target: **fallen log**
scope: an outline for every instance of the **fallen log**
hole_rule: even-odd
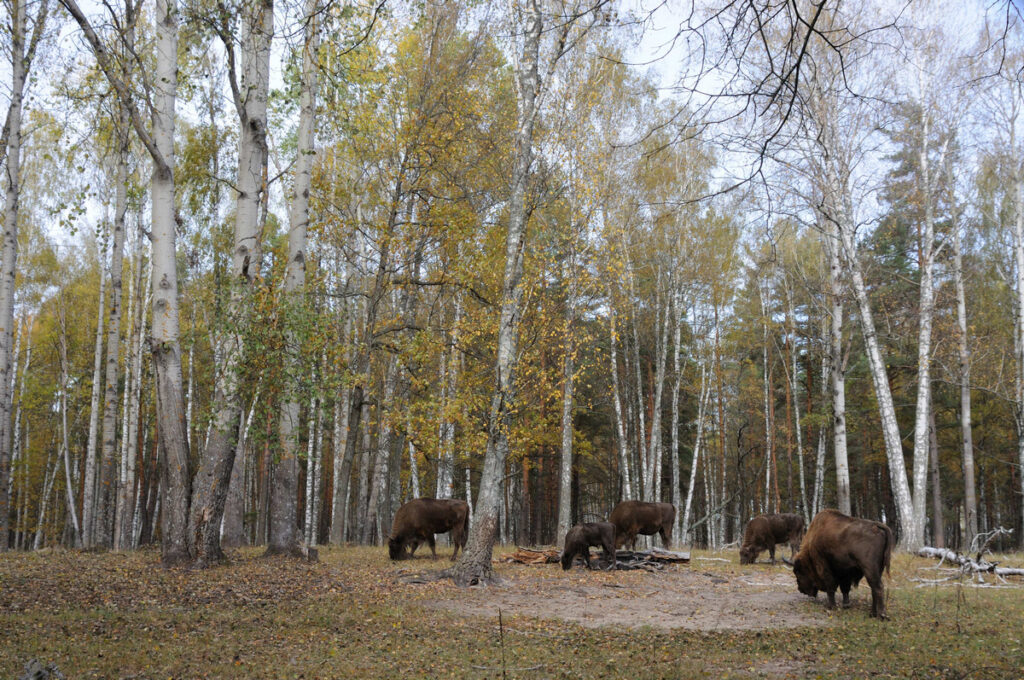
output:
[[[660,570],[667,564],[680,563],[685,564],[690,562],[690,553],[671,551],[658,548],[642,551],[620,550],[616,552],[615,570],[633,570],[640,569],[650,571]],[[537,548],[517,546],[517,551],[503,558],[504,562],[532,565],[556,563],[560,561],[561,551],[556,548],[543,547]],[[597,569],[608,569],[611,565],[602,552],[590,558]]]
[[[561,554],[560,550],[556,548],[534,548],[517,546],[516,552],[504,558],[504,562],[527,564],[531,565],[553,563],[559,562]]]
[[[949,549],[926,546],[919,549],[918,556],[940,558],[940,567],[943,562],[949,562],[959,565],[962,570],[974,573],[991,573],[1001,577],[1006,576],[1024,576],[1024,569],[1018,568],[999,567],[997,562],[990,562],[981,557],[974,559],[968,556]]]

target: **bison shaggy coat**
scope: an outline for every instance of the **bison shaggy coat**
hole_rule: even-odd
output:
[[[881,522],[851,517],[829,508],[818,513],[810,524],[799,552],[794,559],[794,572],[800,592],[815,598],[820,590],[827,594],[829,610],[835,607],[835,591],[838,586],[843,595],[843,606],[848,608],[850,587],[857,585],[862,577],[868,582],[872,593],[871,616],[887,619],[882,579],[884,571],[889,571],[891,555],[894,541],[891,529]]]
[[[615,562],[615,548],[614,544],[615,526],[609,522],[595,522],[575,525],[566,533],[563,551],[561,557],[561,565],[563,570],[568,570],[572,565],[574,558],[578,555],[582,557],[587,567],[592,568],[590,560],[589,548],[593,546],[602,548],[605,556],[610,562],[609,569],[614,568]]]
[[[632,547],[638,534],[648,535],[659,534],[664,547],[669,547],[669,539],[675,519],[675,507],[668,503],[653,503],[637,501],[623,501],[616,505],[608,519],[615,526],[615,548],[628,544]]]
[[[421,542],[427,542],[431,549],[433,559],[437,558],[434,534],[450,532],[454,550],[450,560],[455,560],[460,547],[464,548],[468,534],[469,508],[467,502],[462,500],[419,498],[410,501],[402,505],[395,514],[388,542],[389,556],[393,561],[406,557],[405,547],[410,546],[409,554],[410,558]]]
[[[785,513],[765,515],[752,518],[748,523],[740,550],[740,564],[753,564],[762,551],[768,550],[771,558],[771,563],[775,565],[775,546],[779,543],[788,543],[791,550],[791,558],[795,555],[800,546],[804,531],[804,520],[800,515]]]

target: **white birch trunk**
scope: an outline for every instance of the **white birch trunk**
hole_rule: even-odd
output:
[[[648,447],[649,457],[648,476],[645,482],[645,489],[649,490],[645,499],[654,502],[661,502],[662,470],[662,406],[669,341],[671,306],[666,296],[657,296],[661,301],[661,328],[656,341],[656,357],[654,386],[653,411],[651,421],[650,441]],[[640,409],[642,413],[642,403]]]
[[[952,225],[954,262],[953,270],[956,300],[958,337],[957,342],[959,371],[960,405],[960,416],[964,494],[965,544],[970,546],[978,532],[978,507],[976,495],[975,468],[973,449],[971,390],[970,378],[971,374],[969,342],[962,255],[962,241],[956,213]],[[948,186],[953,187],[951,171]]]
[[[334,465],[333,469],[332,508],[330,536],[330,544],[339,545],[344,541],[344,529],[347,519],[348,502],[351,474],[351,457],[347,455],[344,444],[347,436],[349,410],[342,406],[348,402],[348,389],[343,389],[335,401],[333,412],[333,429],[332,444]]]
[[[153,139],[158,155],[154,157],[152,185],[152,332],[150,344],[156,369],[158,426],[165,457],[163,479],[161,545],[163,563],[168,566],[187,562],[189,558],[187,533],[191,487],[188,439],[184,424],[176,250],[176,226],[174,204],[174,135],[177,76],[177,8],[173,0],[157,0],[155,18],[157,29],[156,52],[156,76],[154,83]]]
[[[10,473],[10,458],[12,395],[8,388],[14,367],[15,358],[12,353],[12,344],[14,320],[14,299],[18,246],[18,219],[20,192],[20,166],[22,107],[27,74],[25,55],[26,8],[27,0],[14,0],[11,15],[11,84],[10,104],[7,120],[9,125],[6,172],[6,188],[3,218],[3,243],[0,255],[0,479],[0,552],[7,551],[10,514],[8,484]]]
[[[300,114],[293,194],[289,217],[288,254],[285,279],[285,294],[291,299],[289,304],[297,304],[305,284],[307,235],[309,219],[309,203],[314,145],[319,42],[319,24],[316,0],[306,0],[304,7],[305,18],[303,59],[300,94]],[[296,433],[299,407],[298,394],[283,400],[279,422],[280,461],[274,467],[273,482],[271,486],[268,553],[295,554],[298,549],[298,517],[297,500],[298,470]]]
[[[1018,421],[1024,421],[1024,388],[1024,176],[1018,167],[1015,173],[1015,199],[1016,208],[1013,229],[1013,242],[1016,267],[1015,296],[1017,309],[1015,334],[1019,339],[1017,343],[1017,373],[1018,393],[1017,397]],[[1020,487],[1021,493],[1024,494],[1024,422],[1018,428],[1018,456]],[[1024,504],[1022,504],[1022,514],[1024,514]]]
[[[790,282],[788,276],[785,279],[786,318],[790,339],[788,344],[790,364],[787,379],[789,380],[794,411],[794,424],[797,448],[798,471],[800,494],[800,513],[804,518],[806,527],[810,521],[806,481],[799,393],[797,335]]]
[[[32,317],[26,317],[24,324],[24,332],[26,336],[26,352],[24,364],[20,376],[20,380],[18,388],[18,397],[13,426],[13,433],[11,473],[8,478],[7,489],[9,498],[12,490],[14,466],[20,458],[23,447],[22,442],[21,425],[26,379],[30,371],[33,346],[32,328],[33,324]]]
[[[61,463],[61,458],[59,455],[55,460],[52,455],[48,455],[47,463],[44,472],[44,482],[42,492],[40,496],[36,527],[32,549],[37,551],[43,546],[44,538],[44,533],[43,528],[48,507],[50,497],[56,476],[58,467]]]
[[[874,387],[879,407],[892,487],[901,531],[900,546],[907,550],[916,550],[923,540],[920,527],[916,525],[913,513],[913,504],[903,457],[901,438],[885,364],[881,354],[869,298],[850,225],[840,222],[838,229],[860,313],[860,319]]]
[[[533,134],[537,113],[541,77],[539,69],[539,50],[544,21],[544,14],[538,0],[527,0],[522,34],[524,43],[513,73],[518,105],[504,265],[502,299],[498,332],[495,387],[488,416],[488,435],[477,505],[467,544],[452,571],[453,580],[459,585],[469,585],[492,579],[491,563],[492,549],[496,534],[501,490],[508,450],[508,433],[511,422],[511,409],[515,400],[515,380],[522,301],[524,292],[521,284],[527,219],[526,194],[533,158]]]
[[[673,382],[671,400],[671,439],[670,448],[671,492],[671,502],[678,512],[682,504],[682,498],[680,482],[679,449],[679,399],[682,379],[681,364],[681,344],[683,315],[680,306],[680,295],[678,289],[673,296],[673,303],[671,307],[674,319],[672,341],[673,363]],[[673,543],[678,544],[682,541],[685,534],[684,523],[676,522],[673,526]]]
[[[615,423],[619,455],[619,472],[621,487],[621,500],[630,500],[634,499],[631,481],[631,470],[629,450],[622,410],[622,404],[618,374],[616,318],[614,308],[609,311],[610,350],[611,373],[613,390],[613,400]]]
[[[561,448],[559,478],[558,517],[558,524],[556,532],[556,542],[559,547],[564,546],[564,537],[572,525],[572,474],[574,426],[573,419],[573,401],[576,345],[573,338],[574,326],[574,285],[568,284],[567,289],[564,329],[563,386],[561,421]]]
[[[698,399],[697,432],[693,452],[689,482],[681,526],[681,540],[692,543],[692,537],[689,537],[690,531],[689,525],[690,521],[693,497],[697,479],[697,471],[700,460],[700,453],[703,443],[705,418],[707,403],[710,393],[710,381],[708,380],[706,367],[702,364],[701,371],[700,393]],[[709,467],[705,463],[705,470]]]
[[[841,256],[841,252],[834,223],[830,222],[830,227],[825,243],[829,261],[830,302],[829,373],[831,388],[833,442],[836,471],[836,504],[838,509],[845,514],[851,514],[851,502],[847,440],[845,392],[845,361],[843,355],[843,329],[844,313]]]
[[[251,305],[248,300],[252,282],[260,275],[261,227],[260,208],[265,191],[264,177],[267,160],[267,104],[270,74],[269,62],[274,26],[274,0],[262,0],[251,5],[241,18],[242,34],[240,41],[241,79],[233,93],[239,119],[237,195],[228,316],[233,327],[227,334],[223,365],[214,398],[214,418],[210,441],[202,456],[194,487],[189,525],[190,553],[197,566],[204,567],[220,562],[224,558],[220,544],[220,529],[242,422],[243,404],[239,374],[244,361],[244,336],[249,323]],[[233,45],[226,39],[230,70],[234,70]],[[236,86],[232,71],[232,88]]]
[[[83,475],[85,476],[82,493],[82,542],[84,547],[88,548],[93,546],[94,499],[96,480],[97,443],[100,420],[100,396],[102,389],[103,345],[103,329],[105,313],[106,279],[102,262],[105,253],[101,251],[99,273],[100,282],[94,350],[93,382],[90,403],[89,429]]]
[[[928,152],[929,118],[926,113],[922,122],[919,156],[921,179],[920,190],[924,204],[924,218],[922,228],[919,266],[920,276],[918,344],[917,368],[918,376],[914,437],[913,474],[914,548],[923,544],[927,515],[927,489],[930,449],[929,428],[931,404],[931,342],[934,312],[934,250],[935,234],[931,179]],[[940,163],[945,152],[944,148],[940,155]]]
[[[60,357],[60,391],[59,404],[61,424],[61,434],[60,455],[63,460],[65,473],[65,492],[67,511],[71,521],[72,533],[72,547],[80,547],[81,534],[74,493],[74,481],[69,449],[68,410],[69,367],[67,350],[68,346],[66,320],[63,296],[63,290],[59,294],[58,308],[60,328],[59,347]]]

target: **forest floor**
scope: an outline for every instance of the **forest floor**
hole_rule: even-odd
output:
[[[798,594],[789,568],[781,564],[739,565],[737,551],[694,551],[690,564],[669,566],[660,572],[591,572],[578,567],[564,573],[558,564],[532,566],[495,562],[503,585],[459,590],[447,581],[407,585],[408,575],[448,567],[449,548],[436,563],[425,557],[397,563],[388,562],[385,548],[322,548],[319,564],[261,558],[257,548],[231,552],[231,564],[202,572],[160,569],[157,551],[106,554],[59,551],[0,555],[0,678],[16,678],[31,659],[56,667],[69,678],[440,678],[618,678],[759,677],[1019,678],[1024,676],[1024,580],[1003,584],[986,574],[984,588],[968,579],[928,585],[916,579],[937,579],[934,560],[894,554],[892,574],[886,581],[890,622],[869,619],[870,593],[864,584],[854,592],[852,609],[826,612],[822,602]],[[996,556],[1003,566],[1024,566],[1024,554]]]

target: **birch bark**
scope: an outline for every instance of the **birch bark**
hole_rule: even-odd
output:
[[[960,419],[964,489],[965,533],[965,545],[970,546],[978,532],[978,508],[977,504],[973,444],[971,396],[971,375],[970,356],[962,251],[962,241],[955,200],[953,200],[954,210],[952,229],[953,242],[953,271],[957,312],[957,342],[959,373]],[[948,184],[952,192],[953,182],[951,169]]]
[[[465,586],[492,580],[491,560],[493,543],[496,535],[501,484],[508,452],[508,434],[515,397],[515,374],[523,293],[521,284],[527,220],[526,201],[527,184],[533,160],[533,134],[541,82],[539,67],[539,50],[544,21],[540,0],[526,0],[522,52],[515,62],[514,77],[518,106],[506,242],[501,311],[498,334],[495,389],[491,401],[488,420],[488,437],[473,524],[467,543],[457,563],[451,569],[452,578],[459,585]]]
[[[100,422],[100,397],[102,390],[103,346],[103,335],[104,313],[106,305],[106,278],[101,264],[100,273],[99,297],[95,338],[92,394],[90,401],[90,413],[89,430],[83,474],[84,478],[82,494],[82,541],[84,547],[92,547],[93,543],[92,537],[94,517],[94,500],[96,496],[96,476],[97,446]],[[16,346],[14,356],[16,362],[17,352]],[[101,263],[104,254],[101,252],[100,259]]]
[[[298,135],[293,197],[289,215],[288,256],[285,279],[285,293],[294,304],[305,284],[307,236],[314,142],[319,43],[317,0],[306,0],[304,11],[306,18],[305,25],[302,76],[300,95],[300,119]],[[298,554],[302,551],[299,545],[297,496],[298,486],[297,430],[299,410],[298,395],[289,395],[282,403],[278,429],[281,456],[274,468],[270,491],[268,554]]]
[[[223,364],[215,392],[213,428],[196,477],[189,521],[189,550],[198,568],[220,563],[224,558],[220,543],[221,524],[233,466],[236,456],[243,409],[240,376],[244,361],[244,336],[248,327],[251,307],[247,300],[253,281],[259,276],[261,247],[260,206],[265,191],[264,177],[267,160],[267,103],[270,73],[269,63],[274,27],[274,0],[252,0],[241,18],[241,81],[235,86],[233,44],[225,39],[234,98],[239,120],[237,195],[230,289],[227,315],[233,328],[226,334]]]

